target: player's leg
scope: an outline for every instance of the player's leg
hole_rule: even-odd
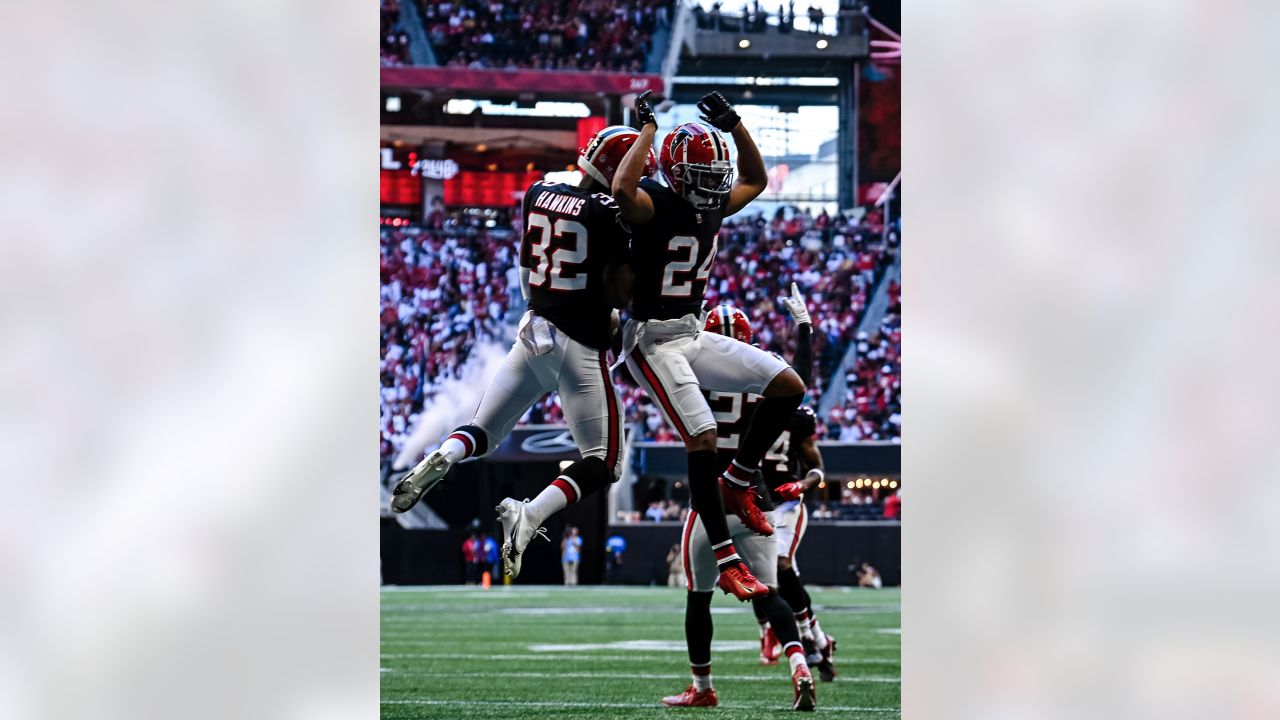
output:
[[[764,665],[772,665],[776,663],[782,652],[776,635],[773,631],[763,605],[753,602],[752,607],[759,627],[760,645],[760,662]]]
[[[620,399],[612,382],[605,354],[562,335],[558,342],[562,349],[562,360],[557,373],[558,390],[565,417],[582,457],[563,471],[531,501],[523,502],[510,498],[503,499],[497,508],[504,528],[504,570],[513,578],[518,576],[525,547],[548,517],[569,505],[609,487],[620,475],[622,466],[623,416]]]
[[[552,387],[549,383],[555,376],[547,371],[556,360],[553,353],[537,356],[532,355],[519,341],[509,351],[501,367],[486,389],[471,423],[456,428],[439,448],[430,453],[399,482],[393,493],[392,508],[395,512],[404,512],[411,508],[445,476],[452,465],[470,457],[483,457],[499,444],[533,403]]]
[[[765,594],[767,589],[758,583],[738,554],[730,537],[718,480],[720,470],[716,457],[715,419],[682,350],[692,342],[687,339],[674,339],[661,346],[647,339],[633,347],[626,359],[628,369],[684,441],[688,455],[689,486],[692,504],[702,518],[721,570],[720,587],[741,600]]]
[[[736,518],[733,523],[734,538],[749,563],[761,567],[760,580],[771,587],[766,597],[753,599],[753,605],[768,617],[787,658],[794,692],[793,709],[802,710],[813,710],[815,703],[815,688],[803,647],[793,616],[792,609],[773,588],[777,585],[776,566],[773,562],[777,553],[774,539],[750,533]]]
[[[714,706],[718,704],[718,698],[712,686],[711,673],[711,647],[713,628],[710,604],[719,574],[715,562],[715,557],[707,538],[706,529],[698,520],[696,511],[691,511],[682,530],[681,552],[687,583],[687,594],[685,620],[685,632],[693,683],[682,693],[662,698],[662,703],[671,706]]]
[[[837,674],[833,663],[836,641],[822,630],[812,604],[811,598],[800,577],[796,557],[808,525],[808,511],[803,502],[795,501],[796,506],[791,521],[794,536],[786,546],[779,544],[778,573],[780,591],[796,611],[796,619],[802,633],[812,642],[815,658],[811,658],[824,681],[832,681]]]

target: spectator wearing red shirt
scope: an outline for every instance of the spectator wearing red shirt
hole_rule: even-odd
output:
[[[901,521],[901,501],[900,494],[896,492],[885,499],[884,504],[883,517],[886,519],[897,520]]]

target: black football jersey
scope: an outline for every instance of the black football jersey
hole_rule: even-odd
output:
[[[632,315],[637,320],[675,319],[691,313],[701,314],[708,277],[715,258],[718,234],[723,218],[723,210],[698,210],[669,188],[650,178],[643,178],[639,185],[653,201],[654,215],[646,225],[634,227],[631,264],[635,274],[635,285]]]
[[[594,349],[606,350],[610,343],[610,325],[612,308],[606,288],[606,274],[627,260],[630,232],[613,197],[603,193],[594,193],[563,183],[536,182],[527,190],[523,204],[525,229],[520,248],[520,266],[530,269],[530,310],[548,320],[571,338]]]
[[[766,454],[761,464],[764,485],[759,489],[765,500],[761,505],[762,510],[772,510],[774,505],[785,501],[773,491],[779,486],[799,479],[800,460],[799,449],[802,443],[816,433],[815,416],[798,407],[787,427]],[[717,461],[726,467],[733,460],[761,397],[753,394],[704,391],[717,423]]]

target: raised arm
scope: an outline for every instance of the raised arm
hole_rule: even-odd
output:
[[[744,208],[764,191],[768,184],[767,170],[762,157],[753,140],[734,109],[725,96],[719,92],[712,92],[702,98],[698,105],[703,114],[702,119],[719,130],[731,134],[737,151],[737,175],[730,192],[725,211],[725,216],[731,216]]]
[[[652,200],[649,196],[639,185],[647,158],[653,143],[657,128],[656,118],[648,100],[651,91],[646,91],[635,100],[635,111],[641,125],[639,136],[624,157],[614,176],[611,191],[621,210],[622,217],[631,225],[644,225],[653,217],[654,211]]]
[[[782,302],[792,315],[797,328],[797,346],[792,361],[792,367],[800,377],[806,388],[810,385],[812,373],[813,359],[811,338],[812,324],[804,299],[799,290],[797,284],[793,282],[790,289],[792,295],[783,298]]]

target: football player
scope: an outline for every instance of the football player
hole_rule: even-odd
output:
[[[816,415],[810,407],[802,406],[795,411],[787,428],[766,455],[763,464],[764,506],[773,510],[777,571],[776,589],[791,608],[810,664],[816,666],[823,681],[832,681],[836,675],[833,663],[835,641],[822,631],[813,612],[809,596],[798,576],[795,555],[807,527],[807,509],[803,502],[803,494],[824,480],[824,466],[816,441]],[[708,398],[718,421],[718,444],[720,455],[731,455],[755,411],[759,397],[745,394],[709,392]],[[812,370],[811,321],[798,287],[793,282],[790,297],[782,299],[797,325],[797,345],[792,364],[808,386]],[[750,343],[753,333],[747,317],[737,308],[722,305],[708,315],[705,328]],[[760,627],[762,664],[775,664],[781,652],[781,643],[763,609],[756,604],[753,608]],[[796,479],[801,466],[808,469],[802,478]]]
[[[698,526],[695,512],[691,512],[685,523],[681,549],[688,588],[685,619],[686,639],[694,682],[681,694],[663,698],[663,703],[672,706],[715,706],[719,701],[712,685],[710,665],[712,626],[710,603],[714,586],[714,553],[708,542],[705,519]],[[793,710],[814,710],[815,691],[806,653],[791,606],[777,593],[777,539],[751,533],[737,516],[727,519],[731,537],[751,566],[757,568],[758,580],[768,588],[767,596],[751,600],[755,614],[773,620],[777,638],[788,658],[794,691]],[[717,441],[719,455],[731,459],[735,455],[761,398],[752,394],[704,391],[718,424]],[[795,368],[806,380],[813,360],[809,339],[811,324],[798,288],[793,283],[791,297],[783,300],[797,324],[798,344],[794,359]],[[703,330],[750,344],[752,338],[751,325],[742,311],[722,304],[708,314]],[[755,477],[758,492],[765,493],[766,473]],[[766,514],[773,511],[767,495],[762,495],[761,503]]]
[[[530,304],[503,365],[483,395],[471,423],[459,427],[395,486],[391,508],[400,514],[411,508],[445,476],[454,464],[471,457],[483,457],[499,444],[524,414],[545,393],[559,389],[564,416],[582,456],[531,501],[502,500],[497,509],[504,533],[501,555],[505,574],[518,577],[524,550],[534,534],[543,534],[542,522],[553,513],[607,487],[620,477],[623,461],[623,410],[605,358],[613,332],[614,308],[623,307],[630,298],[626,259],[631,234],[608,190],[620,162],[639,137],[629,126],[611,126],[599,131],[582,151],[577,163],[585,175],[577,186],[539,181],[528,187],[523,203],[525,228],[520,251],[521,290]],[[640,158],[639,174],[653,173],[657,162],[650,152]]]
[[[676,127],[663,140],[657,159],[665,184],[641,176],[657,130],[657,122],[646,91],[634,102],[641,132],[613,178],[612,189],[624,218],[633,227],[632,266],[636,280],[632,316],[623,331],[623,349],[628,369],[686,444],[692,507],[701,515],[718,561],[720,588],[741,600],[768,594],[736,552],[722,508],[728,508],[751,531],[768,536],[774,531],[755,501],[754,480],[760,475],[760,463],[800,403],[805,389],[802,380],[784,361],[764,351],[722,335],[702,332],[704,294],[716,250],[718,233],[723,219],[740,211],[766,188],[768,178],[762,157],[729,101],[717,91],[704,96],[699,105],[705,123],[689,123]],[[735,458],[727,465],[718,463],[716,453],[716,423],[701,389],[762,394],[761,409],[741,440]],[[736,181],[728,146],[720,132],[730,133],[738,152]]]

